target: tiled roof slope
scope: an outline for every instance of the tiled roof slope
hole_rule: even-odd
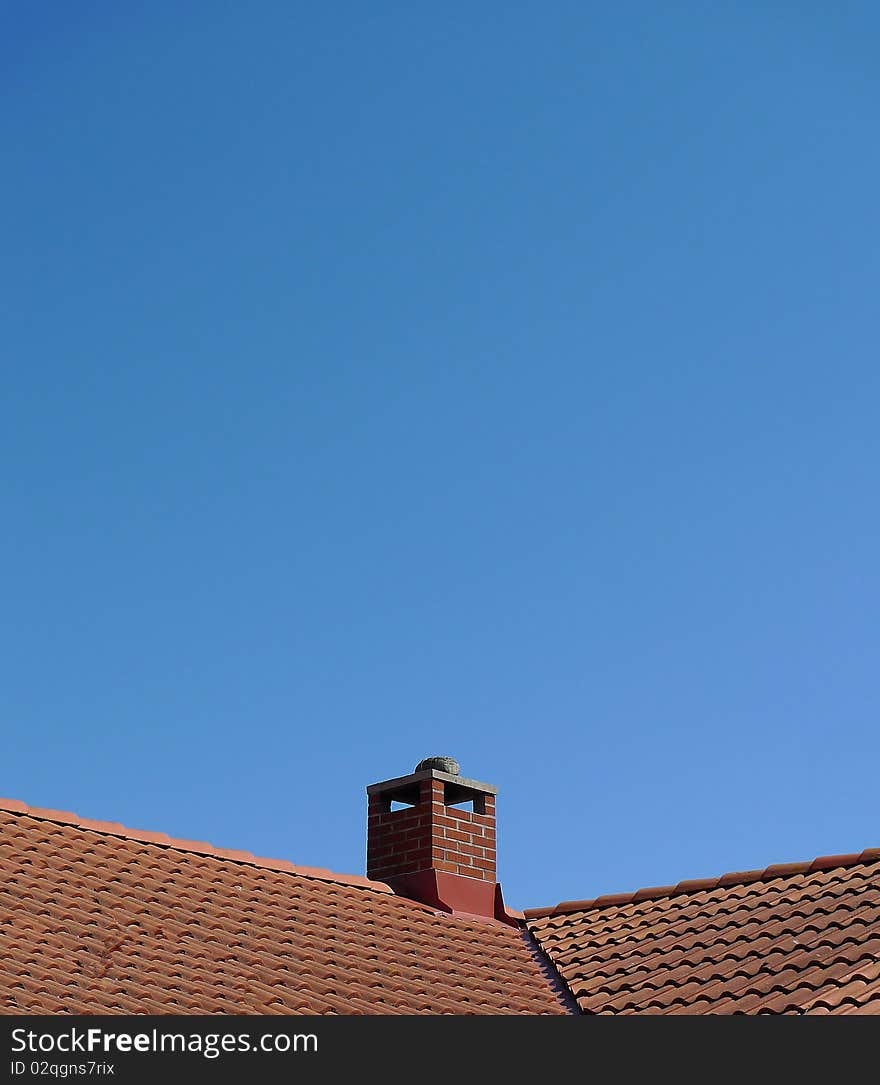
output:
[[[743,1014],[767,1013],[880,1015],[880,848],[856,855],[827,857],[811,862],[727,875],[717,879],[640,891],[632,895],[561,904],[556,909],[527,911],[525,916],[538,943],[558,968],[585,1013]]]
[[[132,833],[112,823],[84,822],[72,815],[37,810],[0,800],[0,1014],[112,1013],[185,1014],[240,1013],[383,1014],[552,1014],[568,1012],[525,932],[513,927],[449,916],[392,895],[385,885],[270,861],[153,834]]]

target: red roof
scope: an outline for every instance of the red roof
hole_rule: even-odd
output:
[[[524,913],[535,936],[565,980],[585,1013],[674,1013],[678,1014],[831,1013],[880,1014],[880,848],[854,855],[832,856],[801,864],[792,864],[588,901],[573,902]]]
[[[393,895],[386,885],[187,842],[0,800],[0,1012],[8,1014],[108,1013],[189,1014],[235,1013],[380,1014],[560,1014],[568,1011],[526,931],[496,922],[454,917]]]
[[[0,800],[0,1013],[84,1013],[529,1014],[592,1013],[880,1013],[880,850],[840,856],[526,912],[520,926],[441,912],[395,895],[382,883],[255,856]]]

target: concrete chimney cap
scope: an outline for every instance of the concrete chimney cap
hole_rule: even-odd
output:
[[[455,776],[461,775],[461,768],[459,762],[452,757],[442,756],[433,756],[421,760],[416,766],[414,772],[420,772],[426,770],[435,770]]]

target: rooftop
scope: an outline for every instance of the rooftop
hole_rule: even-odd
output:
[[[402,871],[387,882],[253,855],[0,799],[0,1013],[359,1014],[771,1013],[880,1015],[880,848],[822,858],[513,913],[504,907],[494,876],[494,806],[477,801],[496,790],[431,767],[368,789],[384,812],[370,815],[371,830]],[[415,804],[396,815],[387,796],[402,793]],[[467,865],[472,854],[493,857],[476,870]],[[477,800],[474,813],[458,808],[467,796]]]
[[[566,1012],[566,998],[525,930],[489,920],[451,916],[393,894],[386,885],[182,840],[4,800],[0,802],[0,1008],[4,1013],[88,1013],[213,1014],[217,1013],[384,1014],[556,1014]]]

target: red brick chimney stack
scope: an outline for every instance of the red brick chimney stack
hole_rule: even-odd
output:
[[[495,802],[497,787],[462,777],[458,763],[453,758],[435,757],[421,761],[412,774],[368,786],[367,877],[388,883],[397,893],[449,912],[486,916],[508,921],[496,876],[496,837]]]

